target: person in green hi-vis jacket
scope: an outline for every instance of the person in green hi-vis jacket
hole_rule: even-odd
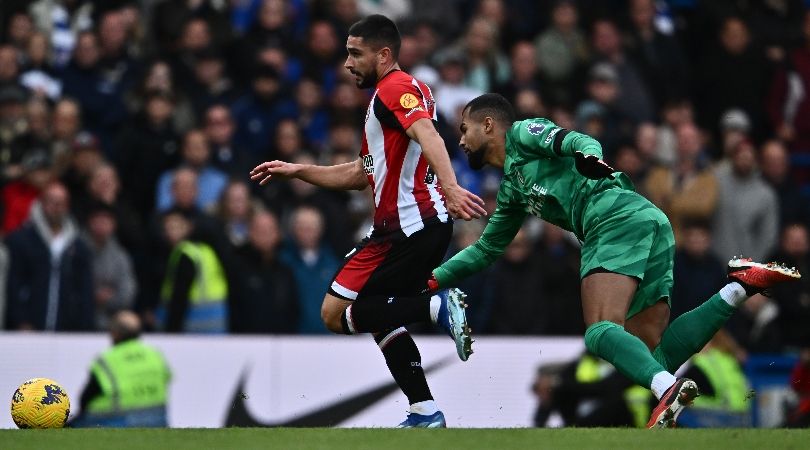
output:
[[[701,305],[668,324],[673,277],[674,238],[671,225],[664,213],[635,191],[628,177],[616,171],[602,160],[601,144],[590,136],[560,127],[547,119],[539,118],[517,121],[511,104],[499,94],[483,94],[466,105],[462,114],[460,143],[473,170],[489,165],[503,169],[504,175],[498,191],[496,208],[479,240],[436,268],[428,284],[429,290],[444,289],[492,264],[518,232],[525,217],[530,213],[575,234],[582,243],[581,270],[581,297],[586,329],[585,344],[589,351],[609,362],[636,383],[652,390],[660,402],[653,412],[647,427],[674,427],[678,414],[699,395],[697,384],[688,378],[676,379],[673,373],[706,343],[748,297],[778,283],[800,278],[798,271],[773,263],[763,264],[736,257],[729,261],[729,284]]]
[[[140,340],[141,325],[140,320],[134,312],[124,310],[115,314],[110,323],[110,335],[113,345],[94,360],[90,369],[90,377],[80,397],[80,414],[70,422],[70,427],[168,427],[167,408],[171,371],[162,353],[154,347]]]

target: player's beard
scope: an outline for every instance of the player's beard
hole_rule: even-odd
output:
[[[472,151],[467,154],[469,167],[475,170],[480,170],[484,167],[485,163],[484,159],[485,153],[485,149],[486,148],[482,147],[475,151]]]
[[[374,87],[376,83],[377,79],[376,73],[373,69],[367,73],[363,73],[358,71],[351,71],[355,76],[360,75],[360,79],[356,81],[356,86],[360,89],[366,89]]]

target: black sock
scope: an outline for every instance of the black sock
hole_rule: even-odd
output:
[[[430,301],[431,295],[424,295],[407,297],[403,296],[390,297],[382,296],[362,296],[357,299],[342,313],[341,319],[344,334],[351,334],[371,332],[376,333],[415,323],[431,323],[430,310]]]
[[[428,386],[421,363],[421,356],[416,345],[408,331],[404,327],[401,327],[377,334],[374,338],[381,350],[391,373],[393,377],[407,398],[410,404],[433,399]]]

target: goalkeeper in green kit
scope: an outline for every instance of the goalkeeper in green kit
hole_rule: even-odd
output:
[[[582,243],[581,270],[581,292],[583,315],[586,323],[585,344],[589,351],[610,362],[622,373],[640,385],[651,389],[660,401],[647,424],[648,428],[674,427],[678,414],[699,394],[696,382],[685,378],[676,379],[673,373],[708,342],[739,306],[749,297],[779,283],[800,278],[798,271],[774,263],[764,264],[736,257],[728,263],[729,283],[703,304],[669,323],[675,243],[671,226],[665,214],[634,190],[629,178],[603,162],[601,145],[589,136],[559,127],[549,120],[540,118],[515,122],[513,108],[505,98],[496,94],[484,94],[467,104],[462,115],[460,144],[474,170],[489,165],[503,168],[504,174],[497,196],[497,206],[480,239],[434,270],[428,285],[430,290],[446,288],[492,264],[514,237],[529,213],[574,233]]]

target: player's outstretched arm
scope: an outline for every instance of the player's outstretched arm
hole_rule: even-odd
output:
[[[478,241],[462,250],[440,266],[434,269],[432,279],[427,282],[430,290],[452,287],[457,282],[486,268],[504,253],[506,247],[512,241],[522,225],[527,213],[525,206],[519,198],[515,198],[515,192],[510,183],[506,180],[502,182],[498,195],[498,205]]]
[[[440,180],[450,214],[455,218],[466,220],[472,220],[486,215],[483,200],[459,185],[452,167],[444,141],[436,130],[432,120],[422,118],[413,123],[406,131],[407,135],[418,142],[422,148],[423,153],[429,164]]]
[[[255,167],[250,173],[251,180],[258,181],[260,185],[264,185],[276,178],[284,179],[297,178],[320,187],[336,190],[363,190],[369,185],[363,168],[361,158],[355,161],[338,165],[324,166],[291,163],[277,160],[265,162]]]

